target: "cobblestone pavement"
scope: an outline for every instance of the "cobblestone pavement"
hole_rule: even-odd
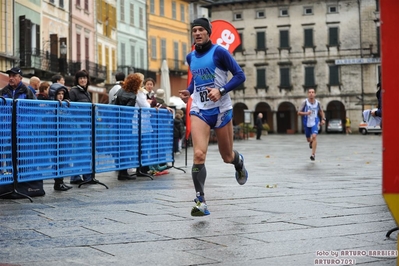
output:
[[[209,265],[216,266],[239,265],[247,266],[268,265],[296,266],[321,264],[328,265],[397,265],[397,234],[393,234],[389,240],[385,238],[386,231],[396,226],[382,196],[381,181],[382,172],[381,135],[329,135],[321,134],[315,162],[309,161],[310,150],[303,135],[264,135],[261,140],[250,139],[235,142],[235,148],[245,156],[245,163],[249,173],[249,181],[243,186],[238,185],[234,177],[234,166],[222,163],[216,144],[210,145],[206,164],[208,175],[205,192],[211,216],[203,217],[191,217],[190,212],[195,194],[191,178],[192,148],[188,149],[188,167],[185,166],[185,153],[178,154],[174,165],[188,172],[173,168],[169,169],[170,174],[157,177],[152,180],[142,176],[132,181],[118,181],[114,173],[97,174],[98,179],[108,185],[109,190],[99,185],[88,185],[63,192],[53,191],[53,180],[45,180],[46,197],[33,198],[33,204],[26,199],[12,200],[0,200],[0,265],[58,265]],[[375,251],[390,251],[392,256]]]

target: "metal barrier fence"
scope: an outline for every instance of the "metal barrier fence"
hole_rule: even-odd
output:
[[[10,184],[13,183],[12,168],[12,136],[11,132],[12,128],[12,108],[13,100],[1,98],[0,101],[0,112],[1,116],[0,131],[0,170],[1,174],[0,179],[0,185]]]
[[[2,119],[0,126],[0,140],[1,146],[0,155],[1,169],[0,185],[12,183],[63,177],[74,175],[105,172],[169,162],[173,162],[173,118],[171,113],[164,109],[144,108],[99,104],[82,103],[76,102],[71,103],[54,101],[26,100],[11,100],[2,98],[0,102],[0,112]]]
[[[96,172],[105,172],[130,168],[135,168],[140,166],[139,155],[139,119],[140,109],[132,107],[114,105],[96,104],[95,107],[95,149],[96,153],[95,160],[95,166]]]
[[[169,112],[165,110],[159,110],[152,108],[141,108],[141,115],[140,119],[141,129],[140,139],[141,145],[141,165],[144,166],[154,165],[173,161],[173,132],[174,122]]]

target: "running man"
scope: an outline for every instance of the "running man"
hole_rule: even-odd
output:
[[[192,170],[192,177],[196,193],[196,197],[193,201],[197,204],[191,209],[191,216],[202,216],[211,214],[208,210],[204,195],[204,187],[207,174],[205,164],[211,128],[215,130],[218,142],[218,146],[220,154],[224,162],[229,164],[233,164],[236,171],[235,176],[237,181],[241,186],[247,182],[248,174],[244,166],[244,158],[239,152],[233,149],[232,103],[228,93],[245,81],[245,74],[234,59],[226,49],[218,45],[212,44],[210,37],[212,29],[211,23],[205,18],[198,18],[193,21],[192,26],[192,35],[195,45],[195,50],[188,54],[186,58],[192,73],[192,79],[190,84],[187,89],[179,91],[181,99],[186,103],[189,97],[192,97],[192,103],[190,112],[191,126],[191,131],[194,154]],[[228,82],[228,72],[232,73],[233,77]]]
[[[314,88],[308,88],[308,98],[304,100],[299,109],[298,115],[303,116],[303,124],[305,131],[305,135],[309,144],[310,149],[312,149],[312,153],[310,158],[313,162],[315,160],[315,156],[317,145],[317,136],[318,132],[319,124],[324,125],[326,119],[323,111],[319,101],[315,99],[316,94]],[[322,121],[320,123],[318,113],[322,117]]]

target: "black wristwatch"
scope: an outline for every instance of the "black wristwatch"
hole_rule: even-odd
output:
[[[223,96],[228,92],[224,89],[226,88],[221,87],[223,88],[219,88],[219,93],[220,91],[221,96]]]

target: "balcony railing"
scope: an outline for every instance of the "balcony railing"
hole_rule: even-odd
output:
[[[179,75],[183,75],[187,74],[188,68],[188,67],[183,60],[170,59],[166,59],[169,70],[172,73],[170,74]],[[162,59],[161,62],[163,61]]]
[[[142,69],[124,65],[119,65],[116,71],[117,72],[121,72],[125,73],[126,76],[130,74],[131,73],[142,73],[145,77],[146,78],[154,78],[152,79],[156,80],[156,72],[155,72],[148,70]],[[117,73],[112,73],[115,74]]]
[[[51,54],[47,51],[43,51],[35,49],[31,51],[30,50],[26,51],[20,52],[20,62],[19,64],[22,69],[30,69],[39,70],[43,72],[47,72],[47,76],[50,76],[56,73],[60,73],[66,76],[74,76],[76,72],[82,69],[86,69],[89,73],[89,75],[93,80],[95,82],[99,83],[104,81],[107,77],[107,70],[106,66],[103,66],[87,60],[82,61],[84,62],[68,60],[61,55],[61,58],[57,55]]]

